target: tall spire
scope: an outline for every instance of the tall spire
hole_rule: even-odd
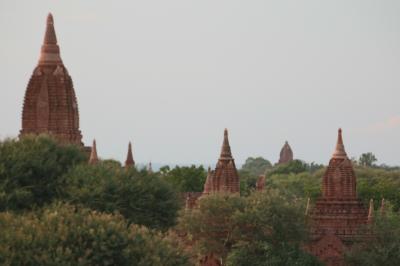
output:
[[[368,222],[371,222],[373,218],[374,207],[373,203],[373,199],[370,199],[369,205],[368,218]]]
[[[99,160],[98,157],[97,152],[96,141],[94,138],[93,143],[90,156],[88,164],[93,165],[97,164]]]
[[[128,147],[127,159],[126,159],[125,163],[125,167],[128,168],[134,166],[135,164],[133,157],[132,151],[132,147],[131,142],[129,142]]]
[[[232,159],[231,149],[230,148],[228,136],[228,131],[225,127],[224,133],[223,146],[222,144],[220,159]]]
[[[148,165],[148,166],[147,170],[149,174],[152,174],[153,172],[151,160]]]
[[[347,158],[347,154],[346,154],[343,142],[342,135],[342,130],[343,129],[339,128],[338,133],[338,137],[336,147],[334,153],[333,152],[332,158],[339,159],[343,159]]]
[[[54,25],[54,21],[53,17],[51,13],[49,13],[47,19],[46,25],[46,29],[43,44],[41,49],[41,53],[39,61],[39,65],[53,65],[62,64],[62,61],[60,55],[60,50],[57,41]]]

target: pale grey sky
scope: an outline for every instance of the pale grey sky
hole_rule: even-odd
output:
[[[287,139],[292,146],[296,158],[327,164],[334,147],[338,127],[343,127],[345,144],[350,157],[369,151],[375,153],[381,163],[400,165],[400,1],[396,0],[274,1],[260,0],[177,0],[111,1],[91,0],[37,1],[0,0],[0,137],[19,135],[23,96],[31,73],[37,62],[44,33],[47,12],[53,13],[62,58],[73,79],[79,104],[81,128],[86,145],[97,139],[99,154],[104,158],[125,159],[128,141],[132,140],[135,160],[139,162],[184,163],[215,163],[219,154],[224,128],[228,127],[233,154],[237,162],[241,163],[249,156],[262,156],[276,162],[281,147]]]

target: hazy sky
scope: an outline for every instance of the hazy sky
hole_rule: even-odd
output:
[[[17,136],[21,126],[21,116],[24,93],[30,76],[37,63],[44,32],[47,13],[53,12],[62,59],[73,79],[80,112],[80,124],[85,144],[90,144],[93,137],[97,139],[99,156],[125,160],[128,141],[133,141],[134,157],[137,162],[186,163],[215,163],[220,151],[224,127],[229,129],[232,152],[237,162],[242,163],[248,156],[262,156],[276,162],[281,147],[286,139],[291,144],[296,158],[323,163],[327,163],[333,151],[338,127],[343,127],[345,145],[349,155],[358,157],[363,152],[374,152],[381,163],[400,165],[400,0],[325,1],[317,0],[270,1],[264,0],[148,0],[142,1],[56,0],[0,0],[0,137]]]

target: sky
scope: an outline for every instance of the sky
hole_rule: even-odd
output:
[[[334,149],[338,128],[342,127],[346,149],[349,157],[356,157],[365,152],[373,152],[381,163],[400,166],[400,0],[340,0],[332,1],[310,0],[148,0],[144,1],[66,0],[0,0],[0,138],[17,136],[21,127],[22,104],[27,83],[38,60],[44,33],[47,13],[52,12],[63,61],[73,79],[80,115],[80,126],[86,146],[96,137],[99,156],[123,161],[126,155],[128,142],[132,141],[135,161],[141,163],[151,162],[170,164],[214,164],[219,156],[224,128],[228,128],[233,155],[239,165],[248,157],[261,156],[273,162],[277,161],[281,147],[287,139],[297,158],[310,162],[327,163]]]

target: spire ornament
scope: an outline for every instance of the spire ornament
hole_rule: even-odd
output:
[[[88,164],[90,165],[94,165],[98,163],[99,161],[97,153],[96,141],[94,138],[93,143],[90,156]]]

